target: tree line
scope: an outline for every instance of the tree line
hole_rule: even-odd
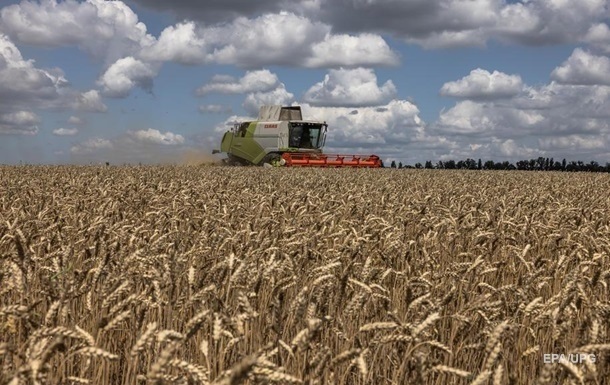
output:
[[[434,163],[428,159],[425,164],[417,163],[414,166],[410,165],[403,165],[401,161],[398,164],[394,161],[391,162],[390,168],[425,169],[457,169],[480,170],[517,170],[540,171],[562,171],[575,172],[579,171],[594,172],[610,172],[610,162],[602,165],[595,161],[591,161],[587,163],[580,161],[567,161],[565,158],[561,161],[557,161],[552,158],[538,157],[537,159],[521,160],[513,164],[509,161],[497,162],[490,160],[484,162],[480,159],[476,160],[470,158],[458,161],[452,160],[438,161]]]

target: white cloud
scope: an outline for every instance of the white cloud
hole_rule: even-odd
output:
[[[108,109],[106,105],[102,101],[99,91],[95,90],[91,90],[77,95],[74,102],[71,103],[72,108],[76,110],[91,112],[106,112]]]
[[[443,49],[450,48],[473,47],[482,47],[485,45],[487,37],[482,30],[477,29],[477,30],[453,31],[434,31],[422,38],[420,37],[407,38],[406,42],[418,44],[427,49]]]
[[[70,87],[61,69],[56,68],[48,69],[36,68],[34,60],[25,60],[17,47],[6,35],[0,34],[0,113],[4,113],[32,108],[53,109],[68,109],[97,112],[103,112],[108,110],[95,90],[82,93]]]
[[[214,92],[233,94],[240,94],[252,92],[265,92],[270,91],[276,88],[281,84],[276,74],[272,73],[266,69],[249,71],[241,78],[237,80],[231,77],[222,75],[214,77],[211,82],[200,87],[195,91],[199,95],[203,95]]]
[[[144,59],[154,61],[171,61],[187,65],[204,64],[208,59],[207,46],[204,38],[205,34],[201,33],[197,28],[195,23],[191,21],[185,21],[174,26],[170,26],[164,29],[155,43],[143,49],[140,56]]]
[[[551,77],[560,83],[578,85],[610,85],[610,58],[603,56],[598,56],[577,47],[573,52],[571,56],[561,65],[553,70]]]
[[[525,158],[529,159],[533,157],[537,157],[542,155],[538,149],[533,148],[517,143],[518,142],[512,139],[503,140],[505,141],[495,139],[492,143],[495,151],[496,149],[502,156],[514,159],[519,158],[521,159]]]
[[[229,113],[233,110],[230,106],[226,106],[215,104],[209,104],[205,105],[200,105],[198,108],[200,112],[205,113]]]
[[[19,100],[50,100],[58,97],[60,89],[67,83],[62,73],[59,69],[47,70],[36,68],[33,60],[24,60],[18,48],[11,42],[7,36],[0,34],[0,98],[5,99],[10,99],[13,104]]]
[[[256,120],[258,113],[258,109],[256,114],[248,116],[233,115],[229,117],[224,121],[220,123],[214,127],[214,132],[218,134],[219,133],[223,133],[232,128],[235,124],[247,121],[251,121]],[[214,140],[218,140],[220,139],[215,137]]]
[[[70,116],[67,121],[69,124],[76,125],[83,125],[85,122],[85,120],[79,117],[75,116]]]
[[[243,106],[247,112],[256,116],[261,105],[278,104],[284,105],[291,104],[294,100],[294,95],[286,90],[285,85],[281,83],[277,75],[266,69],[252,71],[247,71],[243,77],[236,79],[227,75],[217,75],[212,78],[211,82],[200,87],[195,92],[201,96],[215,92],[229,94],[247,94]],[[199,110],[205,112],[210,112],[210,109],[219,110],[217,106],[206,107],[204,111],[203,106]]]
[[[371,32],[392,35],[428,48],[440,48],[484,45],[490,39],[513,42],[526,45],[538,45],[562,43],[577,43],[586,35],[589,26],[607,19],[610,15],[606,0],[559,1],[555,0],[514,1],[496,0],[416,0],[406,1],[372,0],[350,0],[337,2],[332,0],[321,0],[307,10],[301,8],[302,12],[333,26],[333,32],[338,33],[346,32],[355,33]]]
[[[89,0],[84,2],[79,2],[72,0],[58,2],[54,0],[46,0],[41,2],[23,1],[18,4],[8,5],[0,10],[0,30],[8,35],[17,42],[48,47],[65,46],[77,46],[89,54],[102,59],[108,64],[113,62],[124,56],[134,53],[154,42],[154,38],[147,33],[146,26],[138,20],[137,15],[122,1]]]
[[[357,68],[355,69],[344,69],[330,70],[322,82],[317,83],[306,92],[303,99],[307,103],[318,106],[350,106],[354,107],[380,105],[386,103],[396,95],[396,88],[390,79],[380,86],[377,83],[377,78],[373,69]]]
[[[255,18],[238,17],[229,23],[198,27],[195,22],[187,21],[165,28],[157,41],[143,48],[140,54],[141,58],[150,61],[172,61],[184,64],[204,64],[208,63],[231,64],[246,68],[251,68],[269,65],[285,65],[301,67],[324,67],[394,65],[399,61],[397,54],[393,52],[381,36],[369,33],[354,35],[342,34],[333,36],[331,26],[290,12],[281,12],[261,15]]]
[[[532,6],[525,3],[513,3],[511,4],[507,4],[499,11],[497,24],[492,28],[498,35],[508,39],[516,39],[523,38],[536,32],[539,27],[542,23],[541,16]]]
[[[218,2],[202,8],[199,2],[184,1],[162,2],[155,0],[139,0],[180,14],[183,21],[167,28],[155,39],[131,8],[121,1],[88,0],[83,2],[47,0],[39,3],[26,1],[4,7],[0,13],[0,30],[19,42],[48,46],[76,46],[95,56],[103,58],[108,65],[123,57],[131,56],[147,61],[172,61],[184,64],[224,63],[250,68],[274,64],[317,67],[366,66],[394,64],[398,59],[380,35],[387,34],[431,48],[474,46],[484,45],[489,38],[529,45],[568,43],[595,40],[610,14],[606,0],[583,0],[574,2],[543,0],[517,2],[500,0],[422,0],[400,1],[376,0],[351,0],[339,2],[328,0],[314,0],[295,2],[284,0]],[[198,25],[194,20],[206,20],[205,24]]]
[[[605,23],[598,23],[591,26],[582,41],[591,45],[597,49],[607,54],[610,53],[610,27]]]
[[[99,150],[108,150],[114,148],[113,144],[110,140],[101,138],[92,138],[71,147],[70,151],[72,154],[79,155],[91,154]]]
[[[213,61],[222,64],[237,64],[244,67],[257,67],[270,64],[299,65],[311,55],[311,45],[316,42],[324,40],[326,34],[330,32],[330,26],[290,13],[283,12],[278,14],[267,14],[253,19],[249,19],[241,17],[226,25],[221,25],[205,28],[202,34],[209,40],[214,50],[210,57]]]
[[[451,109],[441,111],[438,119],[431,127],[432,131],[450,138],[467,138],[487,150],[492,157],[497,154],[509,157],[528,155],[533,150],[565,155],[569,149],[568,144],[573,144],[573,148],[584,150],[601,149],[599,143],[607,143],[603,138],[610,134],[610,86],[607,82],[610,62],[606,57],[595,55],[577,48],[568,60],[554,70],[551,76],[556,80],[546,85],[532,86],[525,85],[517,78],[509,79],[506,74],[497,73],[495,87],[491,74],[482,71],[476,76],[470,75],[457,81],[444,84],[441,94],[475,99],[459,101]],[[511,98],[488,97],[495,94],[494,90],[503,90],[503,94]],[[494,143],[494,147],[484,147],[490,140]],[[480,93],[480,88],[489,91]]]
[[[607,136],[602,137],[596,136],[590,137],[586,137],[582,135],[567,135],[569,136],[539,138],[539,144],[542,149],[549,150],[591,150],[604,149],[608,143]]]
[[[98,84],[103,87],[103,93],[109,96],[117,98],[126,97],[134,87],[139,87],[146,91],[151,92],[153,82],[153,78],[157,75],[157,71],[150,65],[132,57],[126,57],[118,60],[108,68],[98,81]]]
[[[142,143],[148,143],[164,145],[172,145],[183,144],[185,140],[182,135],[169,132],[162,133],[158,130],[150,128],[146,130],[131,131],[127,133],[133,138],[133,139]]]
[[[0,134],[10,134],[33,135],[37,134],[38,130],[38,124],[40,120],[37,115],[30,111],[16,111],[14,112],[0,114]]]
[[[375,107],[350,108],[346,107],[318,107],[307,104],[302,105],[304,119],[326,121],[329,125],[328,143],[330,147],[337,146],[352,147],[364,145],[383,145],[387,143],[407,143],[424,138],[423,123],[419,117],[419,110],[414,104],[403,100],[392,100],[386,105]]]
[[[281,84],[273,90],[264,92],[254,92],[247,95],[243,104],[244,109],[249,113],[253,115],[257,115],[261,105],[290,105],[294,100],[294,95],[286,90],[284,84]]]
[[[437,121],[430,126],[430,132],[444,136],[459,143],[458,149],[446,152],[444,156],[448,159],[468,156],[495,159],[502,158],[516,160],[542,156],[560,158],[578,157],[584,159],[594,159],[605,155],[610,136],[610,85],[580,85],[562,84],[554,81],[548,84],[539,86],[523,86],[521,92],[509,99],[494,99],[486,101],[463,100],[459,102],[452,108],[442,111]],[[574,73],[570,73],[571,79],[575,77]]]
[[[447,111],[442,111],[438,120],[438,125],[444,128],[442,132],[454,134],[474,134],[493,131],[497,127],[496,118],[484,113],[485,109],[485,105],[467,100],[459,102],[453,107]]]
[[[305,60],[305,67],[329,67],[352,66],[364,66],[395,65],[399,63],[399,59],[396,53],[392,51],[386,42],[381,36],[367,33],[354,36],[345,34],[335,35],[327,34],[323,40],[312,45],[312,56]]]
[[[468,76],[456,81],[445,83],[440,90],[440,95],[469,99],[490,99],[511,97],[516,95],[522,90],[523,86],[521,78],[517,75],[510,75],[496,71],[492,73],[479,68],[472,70]]]
[[[60,128],[53,130],[53,132],[52,133],[57,136],[73,136],[77,134],[78,134],[78,129],[74,128]]]

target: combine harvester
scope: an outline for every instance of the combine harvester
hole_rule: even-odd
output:
[[[321,151],[325,143],[327,128],[326,122],[308,121],[303,120],[300,106],[286,106],[273,105],[261,107],[256,121],[238,123],[222,137],[221,150],[214,150],[213,153],[225,153],[229,156],[224,162],[230,165],[266,165],[292,167],[345,167],[378,168],[383,166],[380,158],[375,155],[353,155],[325,154]]]

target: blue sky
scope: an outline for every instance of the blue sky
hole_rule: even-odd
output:
[[[540,0],[518,1],[494,0],[306,0],[298,1],[276,0],[189,0],[71,1],[0,1],[0,163],[147,163],[207,160],[230,123],[254,117],[260,104],[302,104],[305,117],[329,121],[327,152],[379,154],[385,161],[422,162],[427,160],[476,158],[513,161],[539,156],[610,163],[610,53],[609,2],[605,0]]]

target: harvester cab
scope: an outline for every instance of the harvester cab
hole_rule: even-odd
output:
[[[261,107],[257,120],[237,123],[228,131],[223,136],[220,150],[214,150],[213,153],[226,153],[228,157],[224,162],[233,165],[262,165],[267,164],[279,166],[328,167],[381,167],[381,160],[375,155],[366,156],[354,155],[330,155],[321,153],[325,144],[328,126],[326,122],[303,120],[300,106],[287,106],[271,105]]]

